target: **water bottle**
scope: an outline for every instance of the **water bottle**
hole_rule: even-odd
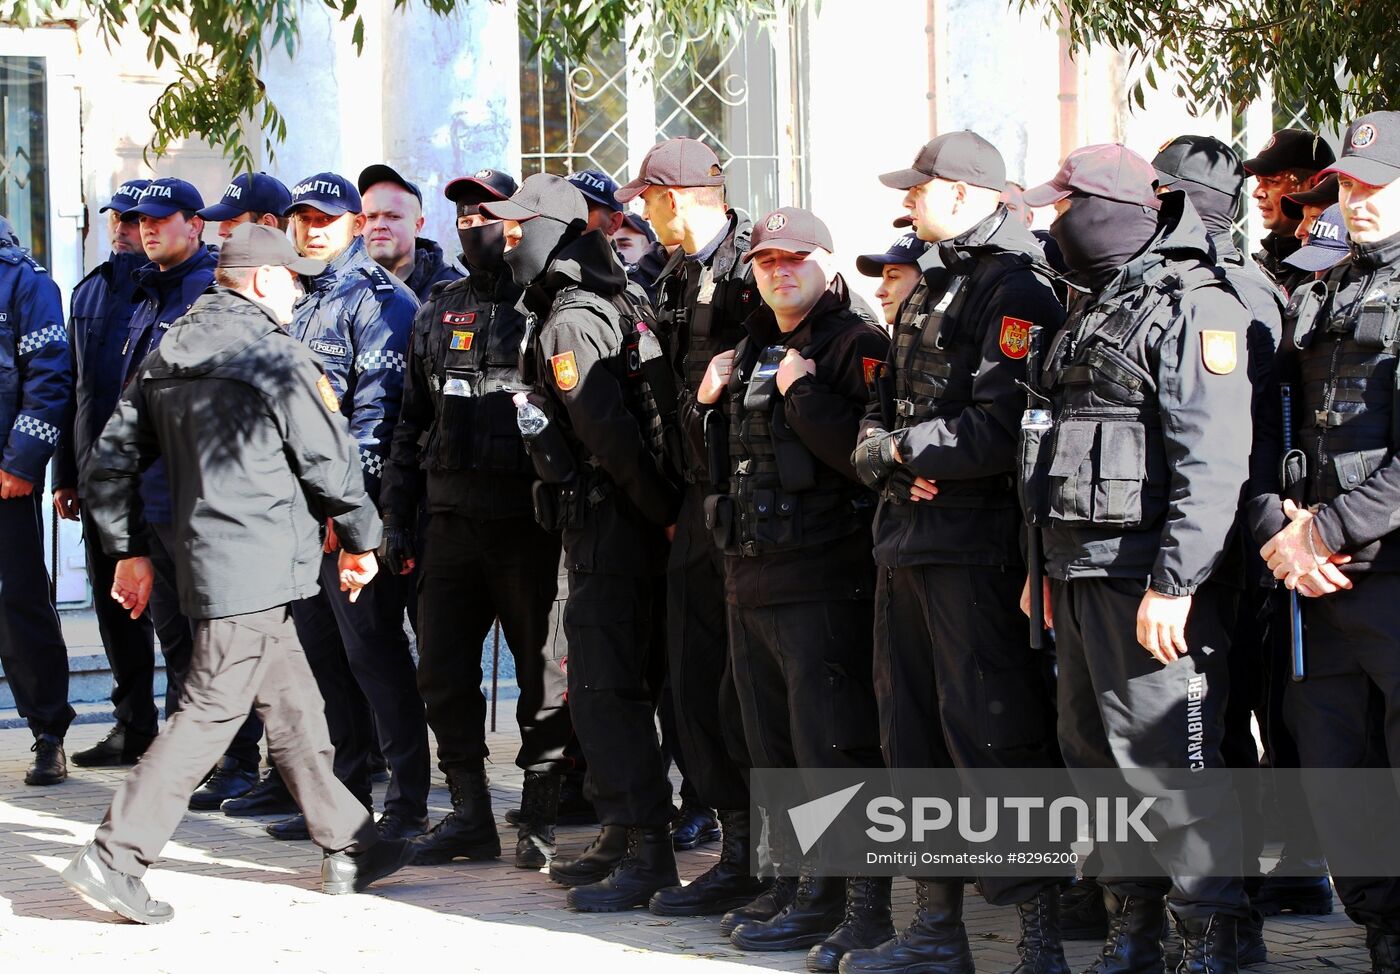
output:
[[[518,392],[511,398],[517,410],[517,425],[522,437],[527,440],[532,440],[538,437],[549,425],[549,420],[545,412],[529,400],[528,395],[524,392]]]
[[[638,350],[640,361],[646,363],[660,358],[664,355],[659,339],[644,322],[637,322],[638,340]]]
[[[523,439],[526,451],[540,480],[549,484],[563,484],[573,479],[575,469],[573,457],[557,426],[550,423],[549,418],[542,409],[530,400],[527,393],[518,392],[511,398],[517,410],[517,425]]]

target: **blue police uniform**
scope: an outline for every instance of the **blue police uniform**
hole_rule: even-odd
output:
[[[67,654],[45,567],[41,509],[45,470],[72,409],[70,344],[63,321],[60,293],[46,271],[16,244],[0,220],[0,427],[5,433],[0,469],[35,486],[30,496],[0,501],[0,659],[20,712],[36,737],[45,733],[61,740],[75,714],[67,702],[68,680]]]
[[[78,489],[79,469],[115,408],[124,383],[124,347],[138,295],[133,273],[145,262],[145,255],[114,253],[77,284],[70,298],[69,338],[74,358],[74,413],[61,438],[55,458],[54,488]],[[100,635],[113,673],[112,703],[117,724],[137,737],[155,737],[158,717],[153,695],[154,663],[154,629],[148,613],[135,619],[114,600],[106,596],[112,586],[116,562],[96,543],[85,544],[86,563]],[[94,539],[98,536],[84,505],[82,512],[85,539]],[[167,682],[166,705],[168,713],[175,707],[175,679]]]
[[[335,749],[336,774],[361,801],[370,802],[368,752],[372,727],[378,730],[380,746],[393,775],[385,799],[385,813],[416,822],[426,819],[430,764],[426,722],[409,645],[403,630],[406,591],[403,578],[382,576],[364,590],[354,604],[339,596],[337,554],[327,554],[322,564],[322,593],[293,605],[298,630],[326,701],[327,719]],[[408,340],[418,303],[410,290],[368,257],[362,238],[357,238],[318,275],[304,281],[308,292],[295,308],[291,333],[316,354],[349,423],[370,497],[377,498],[402,397]]]

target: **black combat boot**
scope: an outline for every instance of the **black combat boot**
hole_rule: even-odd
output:
[[[549,865],[556,855],[555,829],[562,777],[557,774],[526,771],[522,791],[521,808],[522,817],[518,824],[517,841],[514,864],[516,868],[536,870]]]
[[[415,864],[444,864],[458,858],[477,860],[498,858],[501,853],[500,839],[492,813],[486,773],[482,771],[453,768],[445,771],[453,809],[427,833],[410,840]]]
[[[1237,948],[1238,966],[1242,968],[1267,962],[1267,949],[1263,935],[1263,916],[1256,910],[1251,910],[1249,917],[1237,921]]]
[[[34,761],[27,770],[24,778],[25,784],[35,786],[48,786],[63,782],[68,775],[62,738],[51,734],[42,733],[37,735],[31,749],[35,755]]]
[[[787,906],[796,894],[798,878],[789,876],[779,876],[770,880],[768,887],[747,904],[729,911],[722,916],[720,924],[721,933],[727,938],[737,926],[744,923],[770,919]]]
[[[1173,914],[1172,918],[1183,948],[1182,957],[1176,968],[1176,974],[1235,974],[1238,970],[1236,929],[1237,921],[1235,917],[1217,913],[1204,918],[1181,918]]]
[[[1064,955],[1059,924],[1060,890],[1057,886],[1040,891],[1037,896],[1017,905],[1021,933],[1018,945],[1019,963],[1009,974],[1071,974]]]
[[[765,884],[750,874],[751,839],[749,814],[747,810],[719,811],[718,817],[722,825],[722,845],[719,860],[686,886],[677,885],[660,890],[650,899],[649,908],[652,913],[661,916],[698,916],[721,915],[749,904],[765,890]]]
[[[651,828],[631,827],[626,829],[626,850],[610,874],[600,882],[572,887],[567,894],[567,906],[583,912],[618,912],[645,905],[658,890],[679,883],[670,827]]]
[[[118,722],[102,740],[90,748],[74,753],[71,758],[73,764],[80,767],[110,767],[134,765],[154,740],[153,736],[134,731]]]
[[[1108,935],[1108,919],[1104,904],[1103,889],[1090,877],[1075,882],[1063,890],[1060,896],[1060,917],[1061,935],[1064,940],[1086,940],[1102,942]]]
[[[369,885],[397,871],[412,861],[411,843],[403,839],[385,839],[377,842],[362,851],[355,852],[323,850],[322,871],[322,892],[329,895],[338,895],[363,892]]]
[[[1266,918],[1288,911],[1299,915],[1327,915],[1333,911],[1333,895],[1326,860],[1290,859],[1286,857],[1271,873],[1263,878],[1257,896],[1250,897],[1252,906]],[[1286,875],[1282,873],[1309,871],[1313,875]]]
[[[892,880],[888,877],[852,877],[845,880],[845,913],[840,923],[828,937],[810,950],[806,960],[807,970],[813,972],[837,972],[842,956],[852,950],[873,948],[894,937],[895,931],[892,923],[890,901]]]
[[[758,951],[782,951],[809,948],[826,939],[843,920],[845,900],[845,883],[841,878],[815,876],[805,872],[800,876],[793,899],[771,919],[747,921],[736,926],[730,934],[730,943],[743,950]]]
[[[427,817],[410,817],[397,812],[385,811],[374,824],[381,839],[394,840],[394,839],[411,840],[424,834],[429,826]]]
[[[910,925],[891,939],[874,948],[849,951],[842,959],[839,968],[840,974],[974,974],[974,963],[962,917],[964,883],[955,879],[918,879],[916,883],[917,907]]]
[[[1369,925],[1366,929],[1366,941],[1372,964],[1372,974],[1400,974],[1400,934]]]
[[[583,789],[584,776],[580,773],[564,774],[562,779],[556,824],[562,826],[599,824],[599,820],[596,810],[590,801],[584,796]],[[504,818],[508,824],[515,826],[520,824],[521,809],[515,808],[506,811]]]
[[[1165,964],[1162,945],[1165,917],[1165,903],[1164,898],[1129,896],[1120,899],[1105,887],[1104,898],[1109,920],[1108,934],[1098,956],[1087,974],[1162,974]]]
[[[599,882],[607,877],[619,863],[627,849],[627,827],[622,825],[604,825],[591,844],[577,858],[570,860],[553,859],[549,867],[549,878],[557,884],[568,887],[587,885]]]

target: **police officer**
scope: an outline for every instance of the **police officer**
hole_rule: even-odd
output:
[[[148,353],[158,346],[166,331],[212,283],[217,255],[201,241],[205,221],[197,213],[205,205],[196,187],[178,178],[159,178],[143,189],[141,199],[124,213],[125,218],[138,220],[142,245],[148,262],[136,272],[138,304],[130,320],[122,352],[122,382],[129,382]],[[166,697],[179,703],[193,648],[192,624],[179,608],[173,547],[174,529],[169,487],[163,462],[158,460],[142,474],[142,497],[145,518],[153,533],[150,556],[156,572],[155,588],[150,601],[150,615],[166,661],[166,685],[175,684]],[[217,809],[222,801],[243,795],[257,782],[261,726],[255,716],[249,716],[206,781],[190,797],[190,808],[200,810]]]
[[[116,406],[123,385],[122,350],[137,297],[133,273],[146,262],[136,220],[122,220],[122,213],[136,204],[149,179],[123,182],[98,212],[105,213],[112,253],[75,287],[70,299],[69,341],[73,348],[75,409],[56,450],[53,495],[57,515],[69,520],[82,520],[86,539],[96,539],[96,530],[81,503],[78,490],[78,468]],[[114,727],[97,745],[71,755],[71,762],[83,768],[134,764],[157,734],[159,716],[153,699],[154,631],[148,614],[133,619],[109,598],[96,598],[93,607],[113,678]],[[88,576],[94,593],[110,591],[115,564],[95,542],[84,545]],[[167,683],[166,713],[177,710],[176,682]]]
[[[1301,247],[1283,262],[1290,267],[1305,271],[1321,280],[1330,269],[1351,258],[1351,239],[1345,221],[1342,206],[1338,203],[1325,208],[1314,220],[1309,232]]]
[[[885,333],[852,310],[845,282],[829,268],[833,244],[826,224],[806,210],[786,206],[759,220],[742,260],[751,263],[764,306],[745,319],[748,336],[733,349],[713,356],[685,414],[688,429],[717,456],[727,487],[704,501],[714,543],[724,555],[724,586],[733,675],[752,765],[778,768],[879,767],[878,730],[870,673],[874,575],[869,528],[875,498],[855,480],[848,453],[869,400],[873,365],[884,360],[889,343]],[[776,816],[769,820],[769,852],[780,872],[801,874],[795,888],[770,916],[745,907],[727,916],[732,944],[748,951],[809,948],[808,969],[834,971],[846,949],[872,946],[893,935],[889,911],[890,879],[820,877],[802,862],[787,828]]]
[[[1316,183],[1319,172],[1331,164],[1335,158],[1333,150],[1321,136],[1304,130],[1290,128],[1276,131],[1259,154],[1242,162],[1245,172],[1256,179],[1256,185],[1251,195],[1257,204],[1264,226],[1269,232],[1254,258],[1273,282],[1289,294],[1296,284],[1306,282],[1307,276],[1283,267],[1281,261],[1300,246],[1294,235],[1298,220],[1288,216],[1281,207],[1281,199],[1285,195],[1309,189]]]
[[[519,376],[519,346],[524,333],[524,317],[515,307],[521,293],[504,262],[504,224],[479,213],[482,201],[507,199],[518,188],[510,175],[491,169],[486,175],[452,180],[444,193],[458,208],[458,232],[469,277],[437,287],[415,317],[403,400],[381,494],[386,523],[385,569],[404,572],[415,560],[413,521],[424,494],[431,515],[417,569],[419,576],[419,684],[453,801],[453,812],[413,843],[418,864],[498,856],[500,846],[485,776],[485,700],[481,692],[480,647],[498,617],[515,662],[521,744],[516,762],[525,773],[515,865],[537,870],[554,857],[554,835],[564,748],[571,734],[560,663],[550,655],[550,614],[556,595],[560,539],[535,523],[530,490],[533,475],[520,438],[512,395],[527,388]]]
[[[995,147],[972,131],[940,135],[920,149],[911,168],[881,175],[883,185],[906,192],[903,200],[918,238],[936,244],[919,261],[916,289],[899,310],[889,365],[893,388],[867,411],[852,461],[863,483],[882,492],[874,527],[876,565],[875,678],[886,760],[891,768],[1051,767],[1057,765],[1043,659],[1031,649],[1018,605],[1021,583],[1023,525],[1015,493],[1016,436],[1026,399],[1022,386],[1032,326],[1053,334],[1064,318],[1054,293],[1033,268],[1044,258],[1023,221],[999,202],[1006,182],[1003,158]],[[918,879],[919,905],[910,928],[896,940],[851,956],[844,966],[854,971],[897,971],[913,964],[972,964],[962,916],[962,878]],[[981,893],[993,904],[1018,906],[1022,932],[1018,972],[1067,972],[1058,927],[1059,876],[1016,878],[982,875]]]
[[[326,262],[325,271],[305,279],[306,295],[297,303],[291,333],[319,357],[357,447],[368,496],[378,498],[382,471],[400,406],[408,338],[417,301],[406,286],[369,258],[361,231],[364,225],[359,193],[347,179],[334,173],[318,173],[294,185],[288,215],[294,245],[302,255]],[[370,736],[377,732],[392,774],[378,828],[385,838],[410,837],[426,829],[429,758],[426,723],[403,621],[406,593],[402,578],[386,574],[369,585],[355,603],[332,597],[337,588],[336,553],[339,544],[333,525],[328,525],[322,569],[322,592],[293,605],[298,631],[326,699],[328,721],[336,748],[337,774],[367,806],[371,801],[367,760]],[[277,838],[304,838],[308,836],[304,815],[268,827]]]
[[[54,785],[68,777],[62,739],[75,714],[67,700],[68,680],[67,652],[49,586],[45,562],[41,510],[44,472],[72,409],[72,368],[70,346],[63,323],[60,294],[45,270],[20,245],[10,223],[0,215],[0,331],[11,354],[0,368],[0,382],[7,391],[0,400],[0,429],[7,430],[0,456],[0,614],[0,664],[12,689],[20,715],[26,719],[34,738],[34,761],[25,774],[26,785]]]
[[[1286,217],[1299,221],[1294,236],[1305,245],[1313,222],[1325,209],[1338,203],[1338,178],[1334,173],[1320,179],[1311,189],[1284,195],[1280,201],[1280,209]]]
[[[896,324],[899,308],[915,289],[923,273],[917,263],[929,247],[928,242],[921,240],[913,233],[906,233],[896,240],[884,253],[858,256],[856,260],[857,271],[863,275],[880,279],[880,283],[875,292],[885,324],[891,326]]]
[[[536,462],[541,478],[565,483],[541,483],[535,508],[545,526],[562,530],[569,589],[563,620],[568,642],[568,691],[571,716],[588,763],[587,791],[598,811],[604,831],[579,860],[551,864],[551,878],[571,887],[567,903],[587,913],[622,910],[645,904],[658,889],[678,883],[669,827],[671,791],[655,729],[652,654],[658,652],[663,610],[660,591],[667,528],[675,523],[679,494],[662,466],[661,419],[643,361],[658,361],[638,325],[652,316],[640,289],[630,286],[604,235],[586,230],[587,208],[579,190],[560,177],[542,173],[529,176],[509,201],[482,203],[482,213],[506,222],[506,261],[517,284],[525,289],[522,306],[540,324],[525,346],[533,361],[525,364],[572,459],[573,476]]]
[[[334,517],[344,537],[337,588],[353,598],[376,570],[372,549],[380,533],[333,392],[314,355],[283,333],[300,290],[294,272],[316,274],[323,264],[298,257],[282,231],[252,224],[232,232],[220,256],[217,286],[201,297],[155,352],[144,360],[85,466],[85,491],[108,555],[121,559],[109,597],[139,615],[150,593],[153,573],[137,490],[140,470],[161,454],[169,463],[181,605],[196,624],[195,652],[183,708],[120,787],[95,837],[63,872],[63,879],[92,903],[139,923],[164,923],[174,915],[169,904],[151,900],[140,878],[178,825],[189,789],[225,746],[252,704],[267,718],[271,752],[310,816],[323,849],[322,892],[358,892],[408,861],[407,842],[381,842],[366,811],[334,777],[322,704],[290,618],[287,601],[316,592],[321,558],[319,520]]]
[[[1154,193],[1155,172],[1145,160],[1118,144],[1076,149],[1049,183],[1025,192],[1028,205],[1055,204],[1059,215],[1051,229],[1077,282],[1091,291],[1076,303],[1048,353],[1041,384],[1053,405],[1054,427],[1035,451],[1028,440],[1022,472],[1030,508],[1041,524],[1049,591],[1045,623],[1056,627],[1060,746],[1070,769],[1116,767],[1217,768],[1228,683],[1227,653],[1236,615],[1236,591],[1217,578],[1248,469],[1250,429],[1237,419],[1249,409],[1250,385],[1243,362],[1250,314],[1211,264],[1210,238],[1185,192]],[[1210,849],[1225,868],[1212,875],[1173,875],[1171,880],[1101,875],[1111,922],[1097,967],[1106,974],[1161,968],[1165,893],[1185,949],[1179,971],[1235,971],[1237,922],[1249,909],[1242,889],[1238,808],[1230,791],[1210,784],[1194,789],[1189,807],[1173,808],[1156,834],[1164,847]]]
[[[689,884],[661,891],[649,906],[658,915],[717,915],[751,902],[763,889],[750,874],[751,828],[746,777],[747,757],[729,660],[720,556],[705,526],[704,498],[714,491],[704,451],[686,451],[673,442],[673,463],[683,472],[686,484],[667,566],[667,667],[681,760],[696,791],[697,804],[719,810],[723,843],[720,860]],[[698,140],[679,138],[660,143],[647,152],[636,177],[618,190],[615,197],[624,205],[639,198],[662,246],[674,248],[658,279],[659,314],[670,344],[672,378],[665,408],[670,412],[691,401],[714,354],[734,348],[744,335],[743,321],[759,304],[750,269],[740,259],[748,247],[750,220],[726,204],[723,171],[714,152]]]
[[[435,285],[459,279],[465,275],[458,261],[446,259],[442,248],[436,241],[418,236],[425,224],[421,189],[387,164],[376,164],[365,168],[358,178],[357,187],[362,199],[365,223],[362,231],[369,257],[405,283],[420,301],[426,301]]]
[[[629,278],[642,286],[649,294],[654,295],[656,280],[669,258],[669,252],[658,241],[648,222],[635,213],[625,212],[623,224],[613,236],[614,247],[628,271]]]
[[[1307,597],[1308,679],[1288,686],[1284,711],[1298,744],[1303,768],[1359,768],[1367,765],[1371,699],[1382,703],[1389,767],[1400,753],[1396,697],[1399,632],[1393,607],[1400,596],[1400,542],[1394,529],[1396,418],[1396,304],[1400,281],[1400,112],[1380,111],[1357,118],[1346,132],[1341,159],[1331,168],[1338,174],[1341,211],[1351,236],[1351,257],[1291,299],[1278,368],[1280,381],[1291,383],[1296,395],[1296,442],[1309,458],[1300,483],[1280,485],[1276,475],[1250,504],[1255,537],[1273,575]],[[1375,972],[1400,972],[1400,879],[1337,877],[1333,879],[1349,917],[1364,926]],[[1348,796],[1309,789],[1309,803],[1318,821],[1338,821]]]
[[[199,214],[207,223],[216,224],[219,237],[225,240],[239,224],[252,223],[269,226],[286,231],[287,220],[283,213],[291,202],[290,192],[281,181],[264,172],[250,173],[237,174],[227,186],[219,201],[200,210]]]

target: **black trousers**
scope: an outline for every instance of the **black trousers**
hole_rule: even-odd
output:
[[[369,795],[368,747],[375,731],[391,773],[384,809],[413,819],[425,817],[430,771],[427,725],[409,644],[404,628],[405,580],[385,574],[376,578],[353,603],[340,591],[337,566],[338,552],[323,555],[320,593],[293,605],[297,631],[326,700],[327,721],[336,753],[336,774],[359,799]]]
[[[83,509],[82,520],[85,542],[85,559],[100,637],[113,675],[112,703],[116,722],[140,734],[153,736],[158,732],[159,716],[153,694],[155,641],[153,625],[148,612],[135,619],[111,597],[116,562],[102,550],[97,531],[87,512]],[[165,699],[166,714],[173,714],[178,708],[178,695],[175,682],[168,678]],[[168,673],[172,666],[167,658],[166,668]]]
[[[704,524],[703,491],[697,484],[687,488],[678,520],[673,555],[666,579],[668,677],[678,748],[675,761],[701,804],[720,809],[743,809],[749,806],[748,755],[730,659],[721,557]]]
[[[156,574],[148,609],[166,663],[167,700],[167,719],[179,709],[193,654],[195,626],[180,610],[176,581],[174,528],[168,524],[151,524],[150,556]],[[259,744],[263,731],[262,723],[256,713],[251,712],[233,737],[225,754],[245,769],[256,770],[260,762]],[[149,679],[145,684],[147,695],[151,693]],[[154,665],[153,654],[149,654],[150,666]]]
[[[482,521],[454,513],[435,512],[427,528],[418,573],[419,661],[417,679],[428,722],[436,735],[440,768],[481,770],[488,753],[485,737],[487,702],[481,690],[483,642],[497,618],[515,662],[516,681],[521,691],[515,708],[522,741],[515,763],[525,771],[562,772],[571,726],[565,702],[565,677],[550,639],[560,553],[560,538],[541,529],[532,517]]]
[[[1308,671],[1306,681],[1289,685],[1285,699],[1285,717],[1297,742],[1303,768],[1359,768],[1376,766],[1380,751],[1374,740],[1374,725],[1380,720],[1391,767],[1395,767],[1394,755],[1400,754],[1400,620],[1394,609],[1400,602],[1400,573],[1378,572],[1352,575],[1353,588],[1304,602]],[[1333,879],[1349,917],[1355,922],[1400,933],[1400,877],[1337,877]],[[1345,807],[1335,807],[1348,797],[1310,789],[1309,802],[1315,818],[1321,821],[1345,820]],[[1327,835],[1322,835],[1322,849],[1326,853]]]
[[[168,720],[166,729],[122,782],[94,839],[99,856],[107,866],[138,877],[156,860],[186,811],[189,794],[230,741],[252,705],[266,722],[271,755],[298,805],[304,810],[313,840],[326,849],[366,848],[379,839],[369,816],[332,774],[331,749],[321,701],[285,605],[271,609],[196,623],[192,663],[184,688],[183,708]]]
[[[1164,667],[1136,641],[1136,617],[1145,587],[1140,579],[1085,578],[1052,583],[1058,657],[1058,731],[1064,761],[1070,769],[1188,768],[1197,758],[1208,768],[1224,767],[1220,752],[1227,695],[1229,638],[1236,622],[1237,592],[1209,581],[1195,593],[1186,629],[1188,655]],[[1115,872],[1107,855],[1099,882],[1121,896],[1167,896],[1173,912],[1184,918],[1202,918],[1217,913],[1245,917],[1249,911],[1241,880],[1242,862],[1239,807],[1232,790],[1223,781],[1220,787],[1193,793],[1189,808],[1177,802],[1156,834],[1165,859],[1187,848],[1212,849],[1218,862],[1231,863],[1224,876],[1125,877]],[[1191,718],[1193,696],[1200,707],[1199,720]]]
[[[1060,766],[1043,660],[1029,648],[1027,623],[1018,606],[1024,574],[990,567],[931,565],[880,570],[876,591],[874,678],[880,714],[882,748],[890,768],[1043,768]],[[998,906],[1020,903],[1070,878],[984,875],[979,879],[984,898]]]
[[[13,693],[18,710],[36,736],[42,733],[62,738],[76,714],[68,702],[68,665],[66,645],[50,590],[45,560],[41,511],[42,489],[38,484],[29,496],[0,501],[0,662]]]
[[[655,716],[663,673],[655,661],[664,659],[664,605],[661,576],[633,576],[571,570],[563,621],[569,650],[564,667],[567,675],[569,711],[587,763],[585,794],[593,803],[603,825],[662,827],[672,820],[671,787],[659,744]]]

